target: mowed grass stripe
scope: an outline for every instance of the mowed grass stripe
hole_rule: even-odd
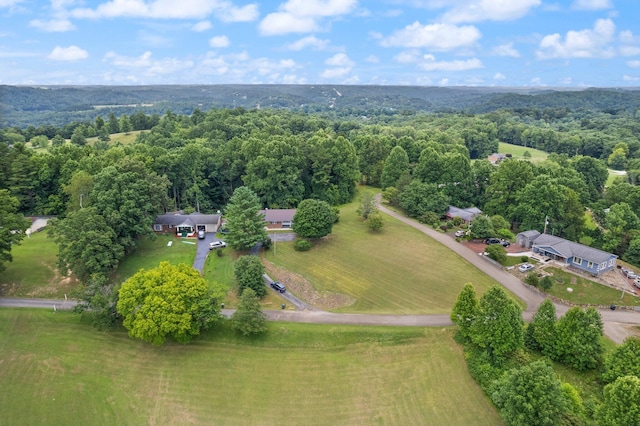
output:
[[[320,292],[328,291],[346,294],[358,299],[354,304],[336,310],[346,312],[413,314],[422,313],[448,313],[465,283],[470,281],[481,296],[491,285],[498,284],[455,253],[419,231],[391,217],[384,216],[385,224],[381,233],[370,233],[356,214],[358,202],[341,207],[340,222],[335,225],[331,235],[314,243],[314,247],[308,252],[296,252],[293,248],[293,243],[277,243],[276,253],[272,250],[264,254],[267,259],[277,265],[301,275]]]
[[[0,410],[5,424],[281,424],[400,424],[495,425],[501,423],[496,410],[468,374],[462,352],[452,339],[453,329],[328,326],[324,325],[271,323],[267,336],[249,340],[239,337],[224,326],[185,346],[170,343],[158,348],[130,339],[124,331],[97,332],[72,313],[3,309],[0,313],[0,387],[11,391],[0,393]]]

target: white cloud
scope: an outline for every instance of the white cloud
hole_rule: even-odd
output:
[[[561,84],[570,85],[574,82],[573,81],[572,77],[567,77],[560,80],[560,82]]]
[[[212,25],[210,21],[206,20],[197,23],[192,26],[192,31],[198,32],[202,32],[212,28]]]
[[[103,58],[103,62],[108,62],[111,66],[125,68],[133,68],[139,70],[137,71],[146,76],[167,75],[187,70],[194,67],[193,61],[187,61],[175,58],[170,58],[156,59],[152,58],[152,54],[149,50],[138,57],[130,57],[119,55],[110,50]]]
[[[632,68],[640,68],[640,60],[634,60],[632,61],[628,61],[627,60],[626,65]]]
[[[456,5],[442,16],[442,20],[446,22],[456,23],[469,22],[478,22],[487,20],[500,21],[506,21],[518,19],[526,15],[533,8],[541,4],[541,0],[459,0],[454,2]],[[434,4],[440,7],[449,5],[453,2],[444,2]]]
[[[636,36],[631,32],[633,31],[625,30],[624,31],[620,31],[619,36],[620,41],[627,44],[636,44],[640,43],[640,36]]]
[[[439,51],[444,51],[462,47],[472,46],[480,39],[481,35],[480,31],[474,26],[458,26],[440,23],[425,25],[415,22],[385,38],[381,41],[381,45],[387,47],[399,46],[409,48],[427,48]]]
[[[614,55],[613,50],[607,45],[612,42],[615,34],[615,24],[609,19],[599,19],[595,24],[593,29],[587,29],[579,31],[568,31],[564,39],[564,41],[559,33],[545,36],[540,43],[539,48],[536,52],[538,59],[564,58],[581,58],[604,57],[610,57]]]
[[[465,60],[441,61],[437,61],[433,55],[425,55],[424,58],[425,61],[419,64],[419,67],[427,71],[462,71],[481,68],[483,67],[482,62],[476,58]]]
[[[507,57],[518,58],[520,57],[520,53],[513,47],[513,43],[511,42],[509,43],[497,46],[493,49],[493,54],[499,56]]]
[[[89,57],[88,52],[74,45],[65,48],[64,47],[56,46],[48,56],[48,58],[52,60],[63,61],[75,61],[85,59]]]
[[[413,50],[411,51],[405,51],[401,52],[393,57],[394,61],[395,61],[402,64],[416,63],[420,58],[420,54],[417,50]]]
[[[276,35],[292,33],[301,33],[317,31],[323,18],[334,17],[348,14],[352,12],[357,4],[357,0],[288,0],[287,2],[280,5],[277,12],[268,14],[259,24],[259,30],[262,35]]]
[[[341,67],[339,68],[332,68],[324,70],[320,75],[323,79],[331,79],[340,78],[345,76],[348,75],[352,68],[348,67]]]
[[[327,39],[322,40],[317,38],[314,36],[308,36],[291,43],[286,46],[288,50],[298,51],[303,50],[307,48],[311,48],[314,50],[323,50],[326,48],[330,41]]]
[[[372,63],[378,63],[380,62],[380,58],[375,55],[370,55],[365,58],[366,63],[367,62]]]
[[[619,49],[621,55],[624,56],[636,56],[640,55],[640,47],[638,46],[621,46]]]
[[[502,81],[506,80],[507,77],[503,74],[499,72],[498,72],[494,74],[493,79],[494,80],[498,81]]]
[[[235,6],[228,0],[181,0],[178,4],[170,0],[154,0],[150,1],[140,0],[112,0],[98,5],[95,9],[87,8],[77,8],[70,11],[72,17],[93,19],[123,17],[167,19],[194,19],[203,18],[213,13],[222,20],[229,22],[243,22],[256,20],[258,16],[258,9],[256,4],[247,5],[239,8]]]
[[[572,5],[572,9],[585,10],[593,10],[608,9],[613,7],[610,0],[575,0]]]
[[[325,64],[332,66],[343,67],[353,67],[354,63],[346,54],[342,53],[338,53],[325,60]]]
[[[221,36],[216,36],[212,37],[209,41],[209,45],[214,48],[225,48],[229,46],[230,42],[227,36],[223,35]]]
[[[623,80],[626,81],[633,82],[640,81],[640,77],[637,76],[623,75]]]
[[[24,0],[0,0],[0,8],[8,8],[17,5],[17,4],[22,2]]]
[[[449,79],[447,78],[442,78],[438,83],[439,86],[448,86],[449,84]]]
[[[29,22],[29,26],[33,27],[45,32],[65,32],[70,31],[76,29],[73,23],[66,19],[54,19],[47,21],[37,20],[33,20]]]
[[[544,86],[544,84],[542,82],[541,78],[537,77],[533,77],[535,78],[532,78],[530,82],[531,82],[532,85],[540,86]]]

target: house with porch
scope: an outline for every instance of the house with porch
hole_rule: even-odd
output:
[[[598,275],[615,268],[617,256],[613,254],[559,237],[547,234],[541,234],[537,231],[526,231],[516,236],[516,243],[524,247],[530,247],[533,253],[550,258],[567,266],[571,266],[593,275]]]
[[[195,237],[198,231],[202,230],[208,233],[216,233],[220,224],[221,214],[205,214],[197,213],[185,214],[181,211],[158,215],[153,225],[154,232],[159,233],[171,233],[181,237]]]
[[[267,229],[288,229],[292,228],[293,224],[293,217],[295,216],[297,209],[265,209],[259,211],[259,214],[263,215],[265,220]]]

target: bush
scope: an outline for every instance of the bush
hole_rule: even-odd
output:
[[[506,251],[504,247],[500,244],[493,244],[488,246],[485,250],[490,258],[498,262],[503,263],[506,261]]]
[[[514,239],[514,235],[510,230],[505,228],[501,228],[496,231],[498,237],[507,240],[512,240]]]
[[[310,250],[312,246],[311,242],[305,239],[297,239],[294,245],[294,249],[297,251],[301,251],[302,252]]]
[[[454,222],[450,220],[446,222],[446,226],[449,230],[450,229],[454,227]]]
[[[426,212],[419,218],[420,222],[426,224],[435,228],[438,226],[439,222],[439,217],[435,212],[429,211],[427,212]]]
[[[456,216],[456,217],[453,218],[453,222],[456,227],[458,227],[463,223],[462,218]]]
[[[539,283],[540,287],[545,290],[549,290],[553,285],[553,280],[550,276],[546,276],[542,278]]]
[[[530,272],[526,277],[524,282],[535,287],[538,287],[539,283],[539,279],[536,273],[534,272]]]
[[[269,250],[272,244],[272,242],[271,238],[267,237],[262,241],[262,246],[264,249],[265,250]]]
[[[216,253],[217,257],[222,257],[223,255],[223,251],[225,251],[221,248],[217,250],[216,249]]]
[[[529,257],[525,255],[524,255],[522,256],[521,257],[521,262],[525,263],[529,261]]]

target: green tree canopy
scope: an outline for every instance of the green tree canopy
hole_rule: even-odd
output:
[[[29,227],[29,223],[23,218],[22,214],[18,214],[19,203],[18,199],[11,196],[8,190],[4,189],[0,189],[0,272],[6,269],[6,263],[13,261],[11,253],[12,246],[19,243],[24,238],[26,229]]]
[[[470,338],[470,333],[471,327],[476,318],[478,310],[478,302],[475,289],[471,283],[466,283],[462,290],[459,294],[450,316],[452,322],[458,325],[460,334],[466,338]]]
[[[225,210],[226,226],[229,231],[227,235],[226,240],[230,247],[236,250],[245,251],[250,249],[260,242],[265,240],[267,236],[265,229],[264,216],[259,214],[260,206],[260,202],[257,196],[250,188],[242,186],[236,189],[233,194],[228,203]]]
[[[519,306],[507,296],[506,292],[501,287],[493,286],[484,294],[480,300],[477,314],[470,331],[472,341],[480,347],[486,350],[494,362],[501,363],[505,358],[523,347],[523,327],[524,323]]]
[[[529,349],[538,350],[543,354],[552,358],[556,348],[556,314],[555,307],[550,299],[545,299],[534,316],[532,321],[528,326],[526,332],[525,340]]]
[[[163,261],[158,267],[148,270],[142,269],[122,284],[116,309],[124,319],[123,324],[131,336],[158,345],[163,344],[168,336],[181,343],[187,343],[195,336],[199,335],[201,331],[209,328],[220,319],[219,295],[214,294],[209,288],[208,284],[200,274],[189,265],[183,264],[173,265]]]
[[[601,341],[603,334],[603,324],[599,313],[596,309],[591,307],[584,310],[579,307],[574,307],[569,309],[565,315],[556,323],[556,351],[554,359],[577,370],[582,371],[597,368],[602,362],[602,355],[604,351]]]
[[[336,218],[332,208],[327,202],[311,199],[306,199],[300,203],[293,219],[293,229],[298,236],[305,238],[321,238],[331,233]]]
[[[395,186],[398,179],[405,173],[409,173],[409,159],[405,150],[400,146],[396,146],[391,151],[384,164],[384,165],[381,177],[381,183],[382,189],[389,187]]]
[[[472,221],[470,226],[471,232],[472,237],[480,239],[483,238],[493,237],[496,233],[491,220],[488,216],[484,215],[477,215]]]
[[[231,323],[233,328],[240,333],[246,336],[263,333],[267,330],[267,318],[261,308],[258,297],[252,288],[245,288],[241,296],[235,311],[231,318]]]
[[[498,382],[495,386],[496,391],[490,396],[499,409],[503,419],[507,425],[522,426],[538,425],[543,426],[553,426],[561,424],[564,415],[567,411],[567,402],[562,391],[561,384],[552,367],[545,360],[540,360],[519,368],[509,370]]]
[[[414,179],[404,190],[400,196],[400,205],[409,216],[418,218],[422,216],[427,212],[431,211],[443,215],[449,203],[449,198],[440,192],[436,184],[426,184]]]
[[[603,380],[607,383],[613,382],[620,377],[633,375],[640,378],[640,338],[636,337],[629,337],[620,345],[616,347],[614,351],[607,356],[604,363],[604,370],[602,376]]]
[[[260,299],[265,296],[267,291],[264,280],[263,275],[265,271],[264,267],[258,256],[248,255],[239,258],[234,267],[234,273],[239,290],[239,294],[242,295],[245,289],[251,288]]]
[[[633,376],[624,376],[619,378],[614,382],[604,387],[604,402],[598,411],[597,416],[600,425],[605,426],[639,425],[640,423],[640,392],[640,378]]]

